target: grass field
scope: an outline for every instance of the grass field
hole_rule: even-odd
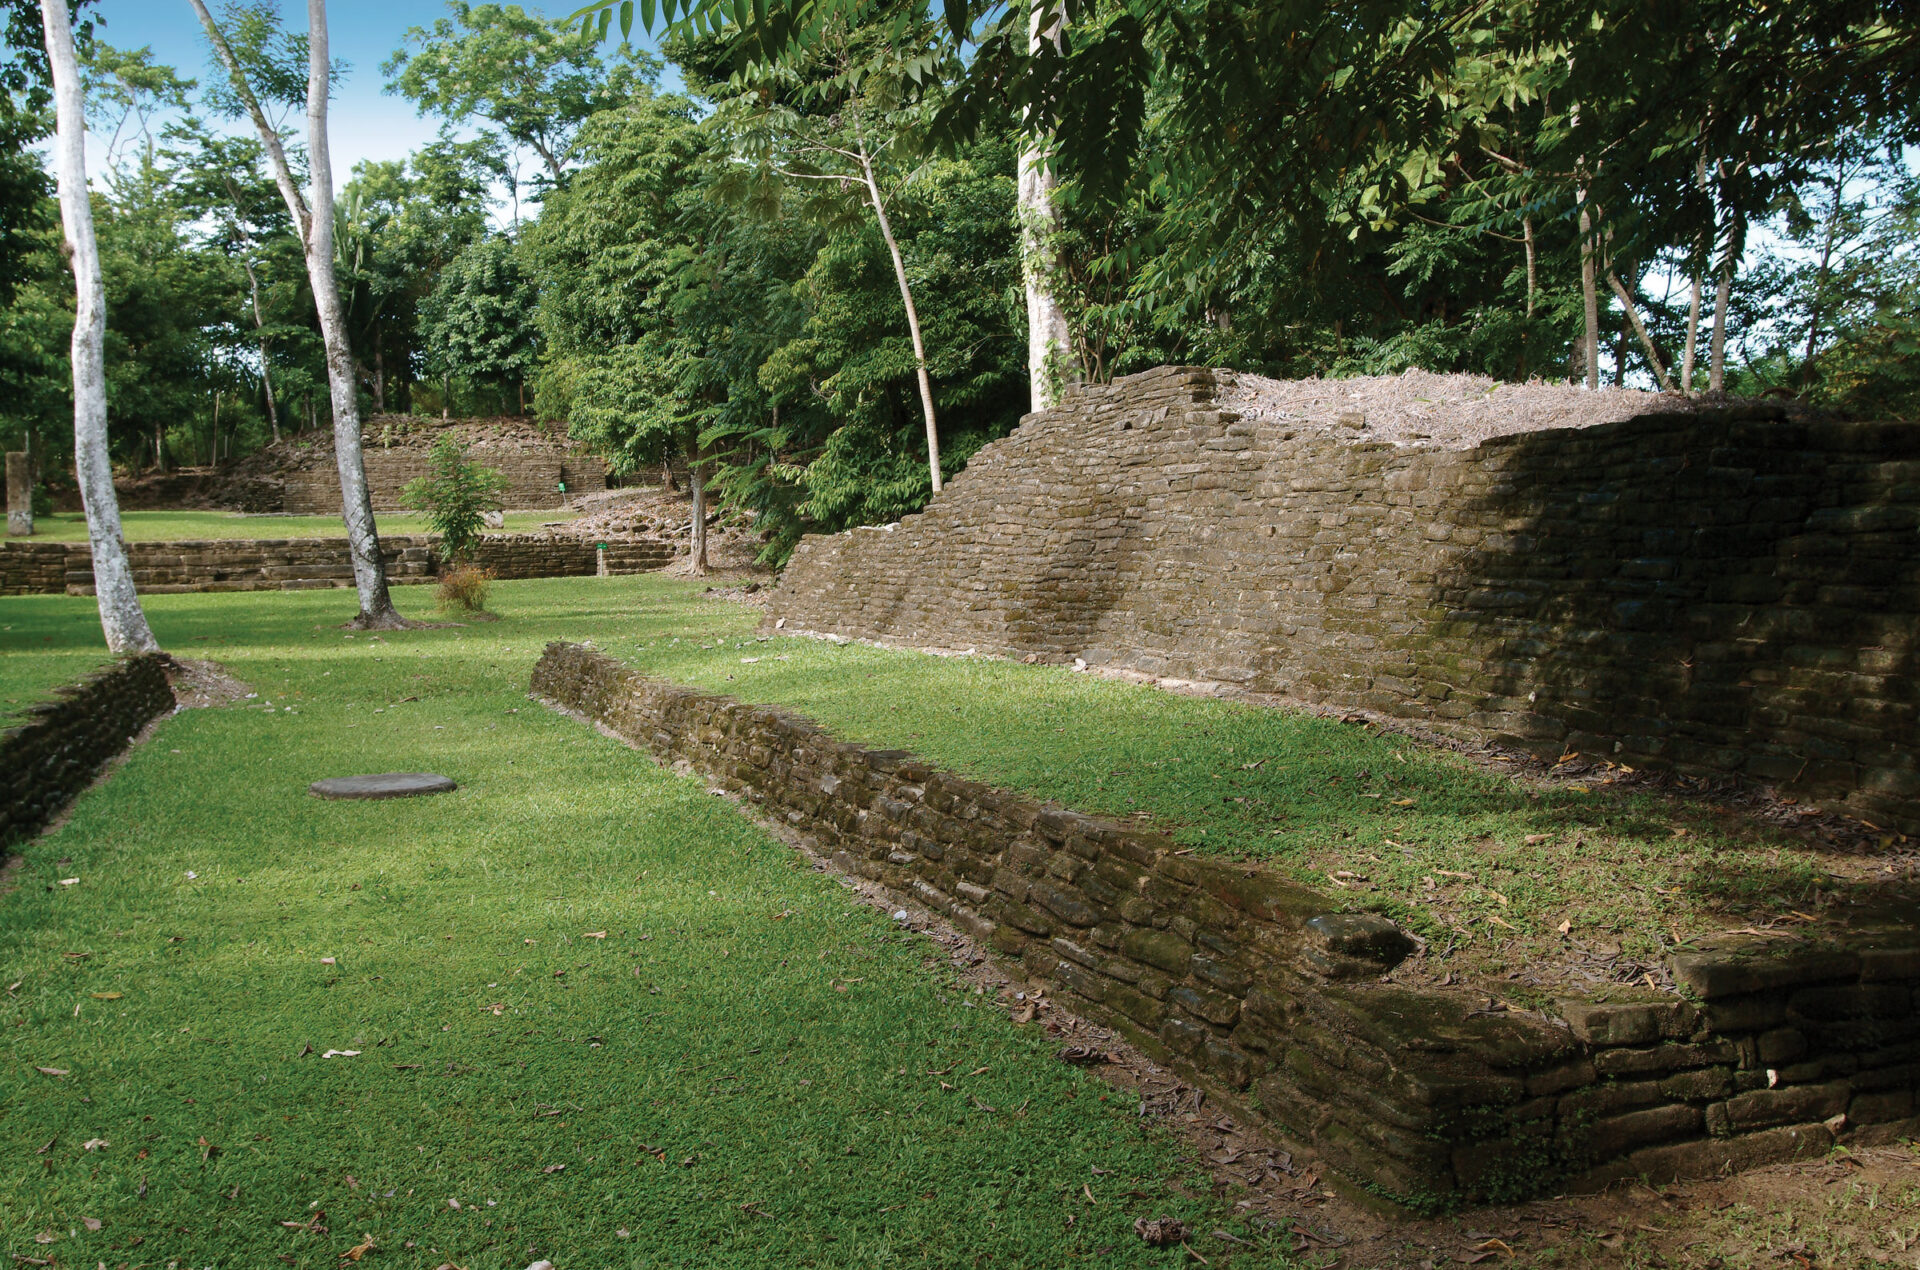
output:
[[[109,660],[90,600],[79,601],[66,597],[0,597],[0,725],[27,706],[46,699],[55,686],[72,682]],[[85,625],[84,618],[94,619],[90,629]]]
[[[1258,1241],[1223,1199],[1182,1199],[1189,1165],[1103,1083],[1053,1060],[1045,1035],[964,993],[927,942],[857,903],[704,789],[524,697],[530,665],[549,637],[658,642],[743,627],[737,607],[702,602],[689,585],[646,578],[501,583],[498,623],[367,636],[340,630],[351,600],[342,592],[161,596],[147,602],[157,633],[176,653],[216,658],[260,693],[250,703],[175,715],[54,834],[28,844],[16,889],[0,898],[1,1069],[0,1246],[17,1264],[331,1267],[371,1236],[363,1265],[502,1270],[548,1255],[560,1266],[943,1266],[1178,1265],[1187,1253],[1144,1246],[1131,1221],[1165,1212]],[[0,599],[13,650],[98,656],[90,600]],[[304,793],[318,776],[390,769],[444,771],[462,785],[453,795],[390,803],[323,803]],[[1281,1264],[1277,1252],[1242,1252],[1240,1264]]]
[[[1706,807],[1567,784],[1547,786],[1512,779],[1446,751],[1308,714],[1177,695],[1048,667],[981,658],[948,658],[805,638],[754,641],[752,612],[720,613],[694,639],[635,632],[607,650],[652,674],[806,712],[845,738],[911,750],[939,764],[1084,810],[1143,817],[1195,849],[1273,863],[1354,906],[1381,909],[1454,955],[1461,970],[1503,973],[1518,966],[1539,969],[1577,956],[1648,958],[1701,932],[1819,911],[1857,885],[1833,873],[1871,874],[1871,858],[1813,850],[1803,841]]]
[[[122,513],[123,533],[128,541],[161,541],[327,537],[346,536],[339,516],[299,515],[251,515],[217,510],[187,511],[134,511]],[[84,542],[88,536],[83,513],[75,512],[36,517],[35,533],[29,541]],[[563,509],[507,513],[503,532],[536,532],[542,524],[571,518],[571,513]],[[423,516],[411,513],[380,513],[377,519],[382,534],[424,534],[430,532]]]

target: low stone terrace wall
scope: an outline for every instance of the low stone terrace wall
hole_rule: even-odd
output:
[[[302,589],[352,586],[352,570],[346,538],[133,542],[128,549],[136,586],[143,593]],[[92,595],[92,566],[87,543],[0,542],[0,594],[60,593]],[[505,579],[594,575],[599,567],[594,542],[546,535],[488,535],[475,555],[478,562]],[[382,549],[390,584],[433,582],[440,566],[435,536],[383,536]],[[606,543],[609,574],[645,573],[666,566],[675,556],[672,544],[648,541],[619,541]]]
[[[1163,836],[1025,799],[937,770],[907,754],[838,742],[817,724],[793,714],[648,679],[581,645],[552,644],[532,673],[532,692],[598,723],[670,765],[685,765],[819,843],[840,867],[941,913],[1089,1015],[1119,1027],[1149,1053],[1206,1085],[1226,1103],[1316,1147],[1351,1184],[1420,1210],[1478,1198],[1504,1199],[1622,1175],[1699,1176],[1825,1150],[1841,1135],[1883,1138],[1913,1131],[1920,1044],[1920,925],[1898,915],[1828,946],[1737,939],[1675,961],[1688,995],[1563,1003],[1558,1016],[1489,1008],[1487,992],[1406,989],[1389,979],[1414,942],[1379,915],[1339,912],[1337,903],[1266,869],[1190,855]]]
[[[36,834],[92,782],[102,766],[121,751],[149,721],[174,709],[175,698],[166,676],[163,657],[145,654],[124,660],[56,691],[54,699],[0,720],[0,845]]]

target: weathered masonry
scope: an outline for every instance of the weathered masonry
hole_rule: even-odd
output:
[[[103,764],[121,752],[149,721],[175,708],[175,696],[167,680],[164,656],[145,653],[122,661],[57,690],[53,699],[10,717],[0,717],[0,845],[37,833],[91,783]]]
[[[1243,417],[1214,403],[1233,380],[1227,372],[1164,368],[1081,393],[982,450],[926,511],[891,526],[803,540],[769,605],[768,625],[925,646],[965,647],[1225,683],[1344,708],[1368,708],[1455,735],[1496,740],[1551,757],[1569,749],[1647,765],[1743,775],[1847,806],[1873,822],[1920,830],[1920,688],[1920,425],[1791,420],[1771,406],[1739,406],[1502,437],[1469,449],[1372,444]]]
[[[533,671],[532,691],[601,724],[669,765],[686,766],[817,841],[839,866],[945,915],[1090,1015],[1121,1028],[1151,1054],[1201,1081],[1228,1103],[1314,1145],[1351,1184],[1420,1209],[1630,1176],[1694,1177],[1824,1151],[1837,1140],[1872,1141],[1913,1134],[1920,1072],[1920,929],[1911,913],[1886,915],[1824,943],[1737,938],[1674,958],[1673,972],[1687,993],[1561,1002],[1555,1015],[1487,1011],[1484,992],[1413,989],[1382,981],[1413,944],[1381,916],[1339,912],[1337,903],[1263,869],[1183,854],[1168,838],[1012,795],[935,769],[906,754],[839,742],[807,718],[645,678],[580,645],[553,644]]]
[[[349,544],[345,538],[299,538],[293,539],[142,542],[127,545],[137,590],[147,594],[188,592],[326,588],[353,586]],[[496,534],[483,537],[474,560],[504,579],[595,575],[601,567],[597,543],[574,537]],[[92,594],[92,565],[87,543],[0,543],[0,594],[59,593]],[[440,565],[436,536],[382,536],[381,548],[390,584],[434,582]],[[605,543],[606,572],[610,574],[641,573],[665,567],[674,557],[674,545],[656,540],[615,540]]]

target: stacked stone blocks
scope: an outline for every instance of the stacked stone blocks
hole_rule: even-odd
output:
[[[688,767],[820,844],[841,868],[939,912],[1092,1016],[1109,1022],[1231,1104],[1318,1148],[1350,1182],[1413,1207],[1431,1208],[1625,1176],[1692,1177],[1827,1149],[1840,1134],[1867,1141],[1913,1131],[1920,1071],[1920,934],[1910,920],[1865,925],[1828,944],[1784,944],[1734,936],[1677,959],[1672,969],[1689,994],[1562,1002],[1558,1017],[1489,1008],[1485,991],[1413,989],[1382,980],[1413,945],[1393,924],[1374,914],[1338,912],[1338,904],[1267,869],[1191,855],[1163,836],[1032,801],[939,771],[905,753],[852,746],[797,715],[647,679],[584,647],[552,644],[534,671],[532,691],[602,724],[670,765]]]
[[[348,542],[344,538],[132,542],[127,548],[137,589],[144,594],[349,587],[354,584]],[[505,579],[595,575],[599,568],[594,543],[582,539],[544,535],[486,535],[475,555],[475,562]],[[0,543],[0,594],[59,593],[92,594],[92,559],[85,543]],[[390,584],[434,582],[444,564],[436,549],[436,535],[383,536],[382,553]],[[608,542],[608,574],[648,573],[670,563],[676,551],[671,543],[647,540]]]
[[[1738,776],[1843,805],[1876,823],[1920,831],[1920,676],[1920,426],[1792,418],[1773,405],[1742,405],[1501,437],[1467,450],[1371,443],[1321,427],[1243,418],[1214,404],[1230,373],[1167,367],[1079,393],[980,451],[927,509],[894,525],[803,539],[768,606],[768,626],[1113,667],[1376,712],[1469,740],[1498,742],[1551,758],[1570,750],[1638,765]]]
[[[39,831],[91,783],[103,765],[124,749],[148,722],[174,709],[175,698],[167,679],[164,656],[148,654],[131,657],[57,690],[54,699],[0,719],[0,845],[16,841]]]

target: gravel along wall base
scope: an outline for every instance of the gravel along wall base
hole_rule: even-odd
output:
[[[590,718],[671,766],[683,764],[817,841],[840,867],[935,909],[1092,1017],[1121,1028],[1149,1054],[1199,1081],[1229,1106],[1315,1148],[1355,1187],[1419,1211],[1480,1199],[1503,1200],[1625,1176],[1696,1177],[1822,1151],[1850,1135],[1873,1140],[1913,1133],[1920,1071],[1920,928],[1912,914],[1888,914],[1825,945],[1735,939],[1675,958],[1684,993],[1564,1001],[1554,1015],[1493,1007],[1486,991],[1409,990],[1390,977],[1415,944],[1388,919],[1354,911],[1265,869],[1189,855],[1163,836],[1022,798],[936,769],[906,754],[843,743],[803,716],[649,679],[582,645],[552,644],[532,672],[532,693]]]
[[[1741,776],[1842,806],[1873,823],[1920,831],[1920,428],[1910,423],[1854,423],[1789,415],[1777,404],[1702,405],[1675,398],[1489,384],[1475,400],[1427,405],[1407,392],[1366,412],[1345,409],[1348,381],[1263,387],[1231,372],[1166,367],[1072,395],[980,451],[925,511],[893,525],[802,539],[767,608],[767,627],[1114,667],[1157,676],[1224,683],[1343,709],[1364,708],[1474,741],[1492,740],[1552,759],[1569,750],[1637,765]],[[1361,382],[1350,394],[1366,405],[1399,379]],[[1490,423],[1481,417],[1512,396],[1521,414]]]
[[[128,551],[137,589],[143,593],[302,589],[353,586],[352,569],[347,539],[303,539],[146,542],[129,544]],[[476,561],[504,579],[595,575],[600,568],[595,543],[583,539],[541,535],[488,535],[476,552]],[[93,594],[91,558],[86,543],[0,543],[0,594],[50,593]],[[434,582],[442,563],[436,550],[437,536],[384,536],[380,542],[390,584]],[[674,558],[674,546],[664,541],[606,542],[607,574],[644,573],[665,567]]]
[[[147,654],[130,657],[56,691],[55,699],[0,720],[0,845],[36,834],[93,781],[102,766],[123,750],[148,722],[174,709],[175,697],[167,679],[164,656]]]

